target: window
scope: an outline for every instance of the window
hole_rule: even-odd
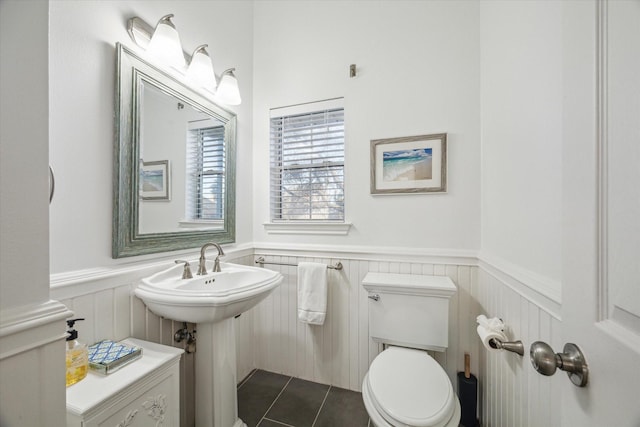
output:
[[[271,110],[271,170],[270,174],[271,196],[271,221],[344,221],[344,110],[341,99],[325,101]]]
[[[224,220],[225,158],[225,127],[221,125],[202,127],[196,127],[194,121],[188,130],[187,153],[187,196],[186,217],[187,221],[220,221]],[[198,126],[203,126],[201,122]]]

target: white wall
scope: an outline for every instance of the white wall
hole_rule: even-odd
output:
[[[479,175],[479,5],[473,1],[321,2],[259,1],[255,3],[254,58],[254,238],[257,242],[329,244],[333,246],[358,245],[390,247],[479,249],[480,188]],[[354,223],[348,237],[267,235],[261,224],[269,220],[269,109],[298,103],[334,98],[345,97],[345,177],[346,219]],[[448,194],[431,195],[373,196],[369,195],[370,139],[448,132]],[[358,77],[349,79],[349,64],[357,63]]]
[[[522,2],[492,1],[480,2],[482,165],[482,256],[494,260],[502,261],[539,277],[537,281],[559,300],[562,257],[561,248],[562,124],[562,1],[543,1]]]
[[[112,206],[112,166],[113,162],[115,83],[116,70],[115,43],[120,42],[128,46],[134,45],[126,31],[127,19],[138,15],[152,26],[166,13],[175,13],[174,22],[179,31],[184,49],[189,52],[201,43],[207,43],[218,73],[235,66],[244,103],[232,109],[238,114],[238,144],[237,189],[250,194],[252,186],[252,106],[251,99],[253,74],[252,41],[253,7],[251,1],[179,2],[157,1],[73,1],[57,0],[50,2],[50,65],[49,70],[50,92],[50,161],[56,172],[57,192],[50,209],[51,239],[51,273],[57,273],[108,266],[155,258],[150,256],[121,260],[111,260]],[[250,197],[237,197],[236,218],[237,228],[236,241],[243,244],[252,240],[252,201]]]
[[[4,0],[0,3],[0,134],[0,426],[37,425],[65,426],[64,391],[64,318],[72,314],[61,304],[49,300],[48,237],[48,85],[48,4],[43,1],[23,2]]]

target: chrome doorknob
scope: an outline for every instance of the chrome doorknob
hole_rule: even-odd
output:
[[[558,366],[558,357],[551,347],[546,342],[536,341],[530,346],[530,356],[531,362],[535,370],[541,374],[546,376],[550,376],[554,374]]]
[[[583,387],[587,385],[588,381],[588,366],[584,357],[578,346],[572,343],[568,343],[564,345],[563,353],[555,353],[551,347],[545,342],[537,341],[530,346],[530,357],[532,365],[536,371],[545,376],[550,376],[554,374],[558,368],[561,370],[566,371],[573,384],[579,387]]]

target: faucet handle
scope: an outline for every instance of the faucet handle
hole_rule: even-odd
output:
[[[176,265],[181,263],[184,264],[184,268],[183,272],[182,279],[189,279],[193,278],[192,273],[190,268],[190,264],[188,261],[182,260],[175,260]]]
[[[212,271],[215,272],[221,272],[220,260],[220,256],[224,255],[225,254],[221,254],[217,256],[216,257],[214,261],[214,266]]]

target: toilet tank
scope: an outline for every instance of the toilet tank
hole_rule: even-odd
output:
[[[448,323],[450,298],[456,293],[456,287],[450,277],[368,272],[362,283],[368,294],[369,335],[374,341],[399,346],[437,351],[444,351],[448,345]]]

